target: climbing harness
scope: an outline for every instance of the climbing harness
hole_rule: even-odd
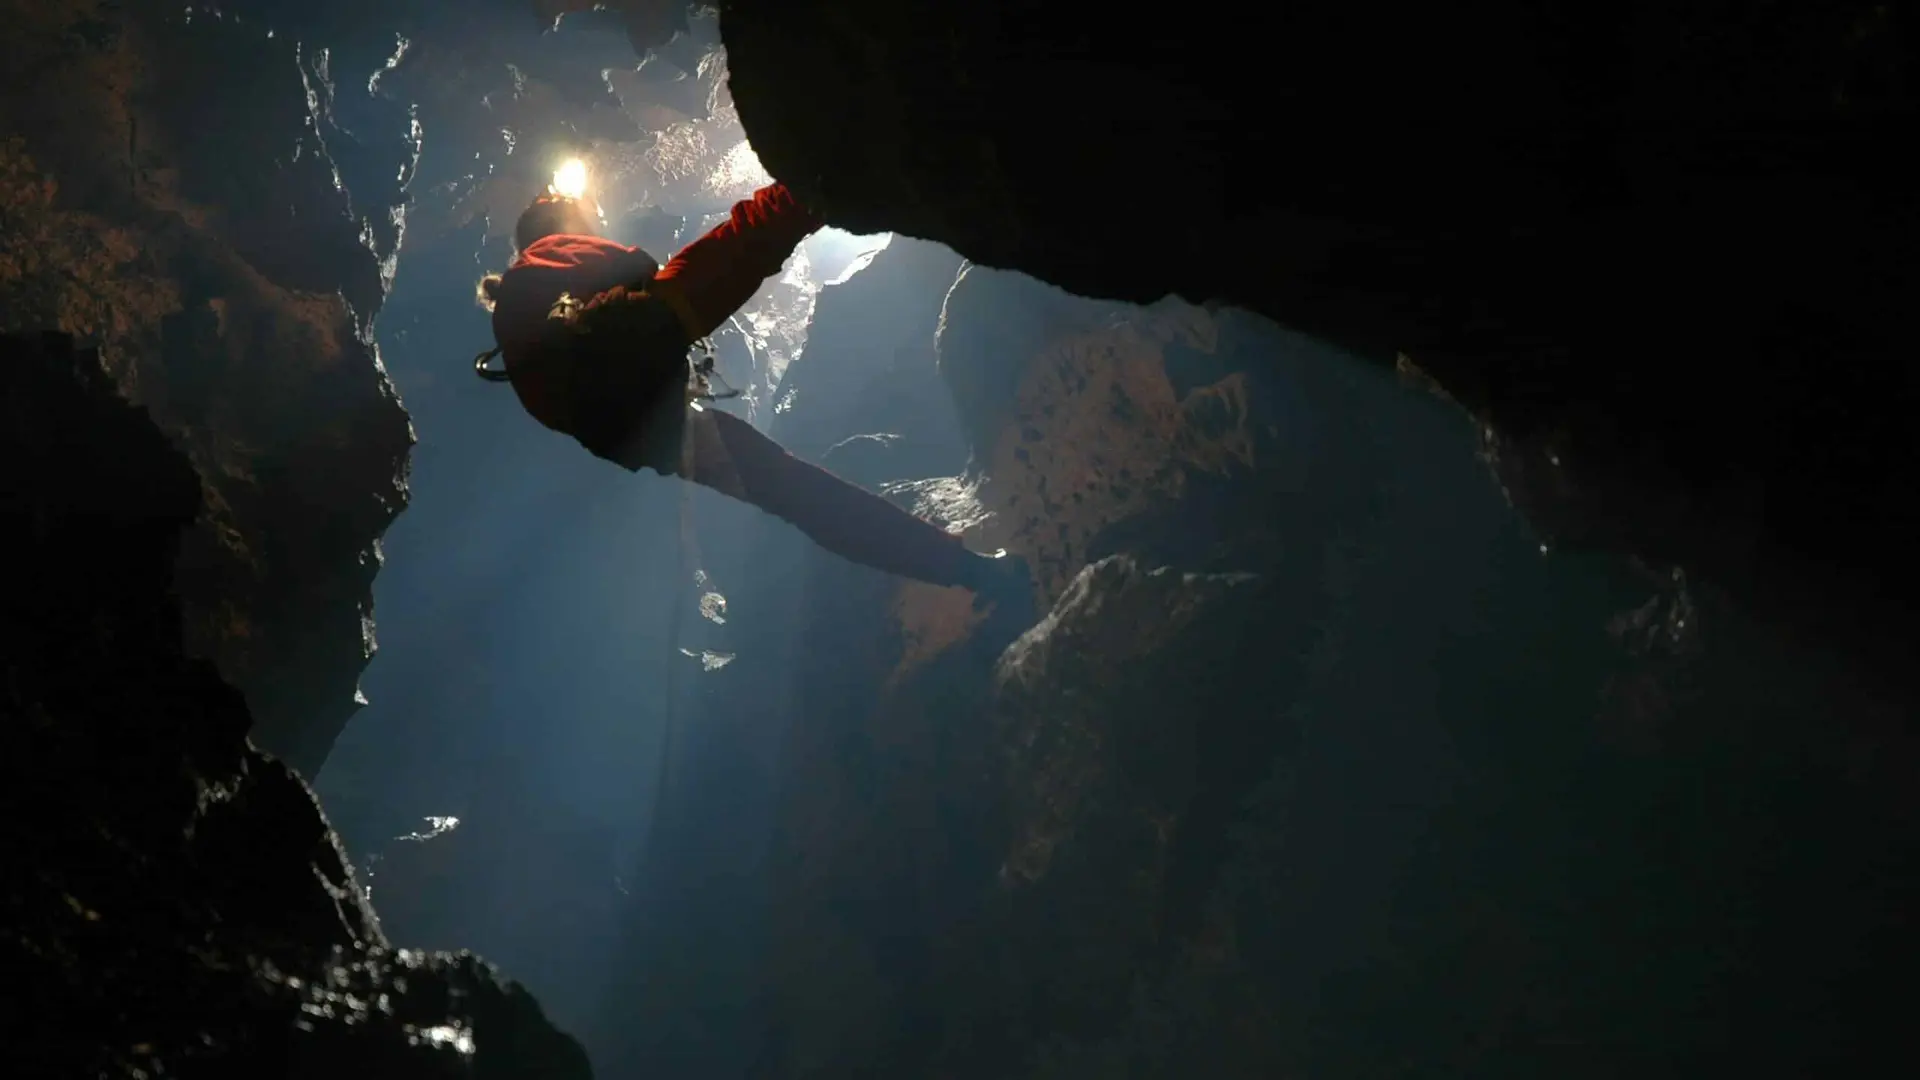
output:
[[[476,355],[473,362],[474,371],[482,380],[498,383],[510,381],[509,373],[503,368],[496,369],[489,366],[491,360],[501,355],[503,348],[496,346],[491,349]]]
[[[732,386],[716,370],[717,355],[711,337],[704,337],[692,343],[688,362],[687,401],[692,402],[709,402],[740,397],[742,392]],[[494,358],[502,356],[503,348],[498,345],[474,356],[473,368],[477,376],[488,383],[511,383],[511,374],[505,367],[495,368],[490,365]],[[549,317],[570,322],[584,304],[570,294],[563,293],[554,304]],[[722,388],[716,392],[713,385],[717,382]]]
[[[700,353],[689,358],[688,400],[706,402],[738,398],[743,392],[733,387],[716,369],[716,360],[709,341],[704,340],[695,344]],[[473,368],[477,376],[486,382],[507,383],[512,380],[507,370],[490,366],[491,361],[502,354],[502,348],[497,346],[474,356]],[[716,391],[712,388],[717,381],[723,389]]]
[[[654,857],[663,834],[673,772],[672,763],[678,744],[682,668],[689,653],[681,647],[687,618],[686,599],[682,592],[690,581],[698,593],[709,585],[693,524],[692,501],[693,483],[681,484],[679,515],[680,536],[677,552],[673,610],[667,646],[668,668],[660,745],[643,842],[636,856],[641,865],[634,870],[645,877],[645,861]],[[692,425],[686,425],[682,434],[680,472],[687,477],[695,474],[696,443]],[[713,377],[711,350],[692,365],[696,376]],[[688,408],[702,412],[701,398],[696,397],[690,385]],[[737,396],[739,392],[729,387],[725,397]],[[703,400],[714,400],[709,392]],[[696,605],[705,600],[702,594]]]

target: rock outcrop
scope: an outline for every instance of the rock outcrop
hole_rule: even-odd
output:
[[[969,266],[945,299],[938,339],[940,373],[968,424],[974,470],[987,481],[980,492],[993,518],[994,539],[1028,555],[1052,598],[1085,564],[1139,540],[1155,526],[1191,565],[1256,565],[1274,552],[1272,523],[1248,503],[1303,493],[1314,446],[1310,410],[1276,399],[1276,380],[1241,366],[1248,352],[1281,340],[1262,321],[1239,313],[1212,313],[1175,300],[1148,307],[1083,300],[1017,273]],[[1276,354],[1271,362],[1290,377],[1297,365]]]
[[[1020,269],[1080,294],[1147,302],[1168,294],[1234,303],[1379,362],[1421,370],[1485,427],[1486,448],[1513,498],[1560,547],[1626,551],[1728,588],[1747,606],[1864,649],[1908,647],[1912,593],[1888,584],[1920,536],[1904,495],[1920,454],[1907,421],[1916,403],[1905,314],[1920,293],[1920,219],[1900,148],[1917,119],[1915,11],[1907,3],[1794,1],[1736,15],[1713,1],[1588,6],[1511,0],[1361,9],[1329,2],[1292,3],[1255,29],[1209,18],[1124,19],[1099,4],[940,3],[928,5],[730,0],[720,6],[735,105],[765,167],[821,203],[835,225],[941,240],[980,265]]]
[[[1000,654],[1018,627],[979,618],[965,593],[900,583],[874,596],[831,560],[814,559],[811,620],[832,621],[794,667],[782,810],[777,818],[768,967],[772,999],[765,1062],[773,1075],[821,1075],[863,1069],[1027,1076],[1019,1062],[1049,1037],[1124,1016],[1133,987],[1178,956],[1222,863],[1236,808],[1298,736],[1287,702],[1299,693],[1332,599],[1321,574],[1332,538],[1365,518],[1351,490],[1323,480],[1306,410],[1280,402],[1272,375],[1312,365],[1274,354],[1268,372],[1249,361],[1285,341],[1258,320],[1170,303],[1149,309],[1078,299],[1022,275],[972,266],[945,293],[931,343],[897,351],[908,364],[890,379],[951,394],[962,438],[942,463],[967,473],[892,486],[967,531],[975,547],[1003,544],[1032,559],[1049,616]],[[882,423],[879,414],[838,420],[841,430]],[[1284,523],[1285,543],[1269,528],[1240,528],[1263,518]],[[840,310],[827,289],[819,311]]]
[[[416,151],[404,108],[396,106],[355,131],[339,123],[327,50],[191,5],[72,2],[0,4],[8,31],[0,48],[0,214],[0,319],[8,330],[58,327],[95,342],[121,391],[148,409],[196,469],[208,493],[208,509],[183,546],[179,574],[191,652],[211,657],[248,698],[258,741],[304,772],[316,770],[358,702],[357,679],[373,649],[370,585],[379,565],[378,539],[405,501],[404,472],[413,433],[372,343],[372,322],[385,297],[402,228],[402,195]]]
[[[765,526],[731,582],[727,625],[706,630],[736,659],[688,698],[674,807],[647,864],[603,1037],[614,1061],[646,1062],[672,1075],[995,1077],[1365,1075],[1807,1075],[1873,1059],[1896,1026],[1859,972],[1889,973],[1912,952],[1900,915],[1916,890],[1893,866],[1915,821],[1902,709],[1839,648],[1810,648],[1751,619],[1712,586],[1595,557],[1547,556],[1474,455],[1473,430],[1446,404],[1255,315],[1164,302],[1144,307],[1075,298],[1022,275],[970,266],[930,305],[952,265],[899,237],[864,276],[825,290],[776,427],[784,438],[966,529],[975,545],[1004,544],[1035,559],[1045,619],[1029,629],[980,618],[963,592],[888,581],[817,552],[779,525]],[[1818,950],[1797,945],[1810,921],[1833,931]]]
[[[141,409],[124,402],[94,351],[76,351],[66,335],[0,338],[0,450],[10,462],[0,500],[18,574],[3,606],[7,696],[0,717],[0,856],[12,870],[0,896],[0,959],[13,989],[6,1057],[18,1075],[586,1077],[586,1058],[577,1043],[552,1028],[526,994],[472,955],[426,954],[392,948],[309,788],[289,766],[249,745],[247,706],[208,661],[185,654],[173,584],[176,546],[203,510],[201,477]]]

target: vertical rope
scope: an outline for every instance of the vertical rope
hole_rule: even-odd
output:
[[[677,547],[675,594],[667,659],[666,700],[660,749],[644,842],[639,861],[642,873],[652,859],[663,831],[672,774],[672,758],[677,746],[677,736],[681,674],[685,659],[682,648],[686,616],[685,596],[678,591],[686,588],[694,571],[704,569],[693,523],[693,482],[681,479],[680,486],[679,537]],[[680,451],[682,477],[694,476],[697,447],[694,423],[682,424],[682,441]],[[686,408],[700,410],[698,403],[690,402]],[[697,380],[692,386],[698,389],[701,385]]]

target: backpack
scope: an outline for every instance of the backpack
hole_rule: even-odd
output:
[[[536,335],[524,334],[474,357],[474,370],[482,380],[512,384],[524,408],[547,428],[573,435],[592,450],[631,442],[639,426],[671,397],[680,396],[687,403],[739,396],[715,372],[710,339],[695,343],[692,355],[673,310],[641,288],[617,284],[584,301],[564,292],[550,307]],[[524,308],[530,300],[514,288],[514,271],[507,272],[496,295],[496,306],[512,302]],[[505,359],[502,369],[489,366],[496,355]],[[724,389],[716,393],[713,384],[717,379]],[[508,325],[517,317],[509,308]]]

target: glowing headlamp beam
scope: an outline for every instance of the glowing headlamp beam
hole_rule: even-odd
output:
[[[585,162],[577,157],[566,161],[555,171],[549,190],[554,194],[573,199],[580,199],[586,194],[588,183],[588,170]]]

